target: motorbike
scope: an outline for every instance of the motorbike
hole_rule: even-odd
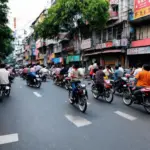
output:
[[[44,75],[40,74],[39,75],[40,79],[41,77],[42,82],[46,82],[47,78],[47,74],[42,74]]]
[[[123,85],[127,83],[128,81],[129,80],[125,77],[121,77],[118,81],[110,80],[110,82],[112,85],[114,95],[117,91],[119,94],[123,94],[124,89]]]
[[[76,88],[75,96],[73,97],[72,98],[72,93],[73,91],[71,85],[69,88],[69,100],[70,104],[74,105],[75,104],[78,106],[80,111],[84,113],[85,113],[85,112],[87,109],[87,105],[88,93],[86,87],[86,85],[84,84],[79,83]]]
[[[57,86],[65,87],[66,90],[70,89],[69,88],[71,79],[68,77],[68,74],[64,74],[62,79],[60,81],[59,76],[60,75],[54,75],[53,80],[54,84],[59,85]]]
[[[2,101],[4,97],[9,97],[10,96],[11,86],[10,84],[6,85],[0,85],[0,100]]]
[[[40,75],[36,75],[34,78],[30,78],[32,77],[28,75],[26,81],[28,86],[33,86],[37,88],[40,88],[41,86],[41,80],[39,76]]]
[[[10,74],[9,78],[9,82],[12,83],[13,83],[13,81],[15,77],[11,74]]]
[[[130,84],[126,84],[124,85],[123,100],[124,104],[128,106],[132,105],[132,103],[140,105],[142,105],[146,111],[146,112],[150,114],[150,88],[146,87],[141,88],[143,87],[140,88],[140,90],[139,88],[140,92],[137,97],[136,95],[135,97],[134,91],[137,89],[133,88],[134,87]]]
[[[102,99],[103,99],[108,103],[112,103],[114,96],[114,94],[112,88],[112,84],[110,84],[110,81],[105,81],[104,86],[103,92],[100,93],[96,85],[95,81],[92,80],[93,82],[91,89],[92,87],[92,93],[94,98],[97,99],[100,97],[102,97]]]

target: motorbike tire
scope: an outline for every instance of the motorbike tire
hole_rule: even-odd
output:
[[[97,94],[93,91],[95,91],[94,87],[92,87],[92,94],[95,99],[98,99],[99,97],[98,92],[97,90]]]
[[[40,88],[41,86],[41,82],[39,81],[37,81],[36,86],[35,84],[36,88]]]
[[[65,82],[65,86],[64,84],[66,90],[69,90],[69,86],[68,82]]]
[[[128,89],[126,89],[125,91],[124,89],[123,96],[123,101],[125,105],[130,106],[133,102],[131,98],[130,99],[130,94]]]
[[[111,90],[107,90],[106,89],[105,94],[104,98],[105,96],[105,101],[108,103],[112,103],[112,102],[114,98],[114,94],[112,90],[110,89]],[[106,96],[111,96],[109,98]]]
[[[73,101],[72,96],[72,92],[73,91],[69,90],[69,103],[72,105],[74,105],[75,102]]]
[[[85,97],[81,97],[79,101],[78,107],[79,105],[79,109],[82,113],[86,113],[85,112],[87,109],[87,98]]]
[[[4,93],[6,97],[9,97],[10,95],[10,90],[11,92],[10,88],[9,91],[8,89],[6,94],[6,92]]]
[[[150,114],[150,98],[145,98],[145,103],[144,108],[147,113]],[[148,103],[147,104],[147,102],[148,102]]]

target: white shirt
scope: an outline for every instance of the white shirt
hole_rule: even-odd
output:
[[[97,69],[98,68],[97,63],[94,63],[93,65],[93,69]]]
[[[119,70],[124,73],[124,69],[121,67],[119,67]]]
[[[36,65],[38,66],[35,66],[35,70],[36,72],[39,71],[42,67],[40,65]]]
[[[135,76],[140,72],[142,71],[142,68],[137,68],[134,72],[133,76],[134,75]]]
[[[80,75],[83,76],[84,76],[85,72],[85,68],[79,68],[78,70]]]
[[[4,68],[2,69],[0,69],[0,84],[5,84],[3,85],[8,84],[9,84],[9,71],[8,71]]]
[[[44,68],[43,67],[40,71],[40,73],[44,74],[48,73],[48,69]]]

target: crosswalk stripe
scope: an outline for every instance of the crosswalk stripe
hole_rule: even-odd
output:
[[[86,119],[79,116],[67,115],[69,114],[65,115],[65,117],[77,127],[81,127],[90,125],[91,124],[93,123],[91,122]]]
[[[126,113],[119,111],[115,111],[114,113],[122,117],[131,121],[133,121],[137,119],[137,118]]]
[[[42,95],[37,92],[33,92],[35,96],[40,97],[42,97]]]
[[[0,136],[0,145],[5,144],[16,142],[18,142],[19,141],[18,134],[8,134],[10,135],[6,135]]]

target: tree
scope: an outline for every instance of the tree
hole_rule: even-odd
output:
[[[38,25],[35,28],[35,30],[39,36],[44,38],[48,38],[52,37],[56,35],[60,32],[65,30],[70,31],[71,31],[76,28],[79,33],[79,31],[80,27],[87,24],[90,26],[91,30],[95,30],[100,29],[104,27],[108,19],[109,15],[108,11],[109,7],[109,3],[108,0],[58,0],[57,3],[48,10],[48,13],[43,22]]]
[[[0,17],[1,15],[0,20],[0,55],[4,57],[10,54],[12,51],[13,50],[11,42],[12,42],[13,38],[11,29],[7,26],[8,21],[7,17],[8,11],[9,10],[7,4],[8,0],[0,0]]]

